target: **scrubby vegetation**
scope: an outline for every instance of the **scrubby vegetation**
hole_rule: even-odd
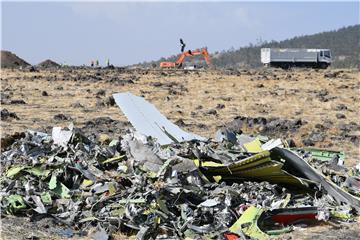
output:
[[[217,67],[261,67],[260,56],[260,49],[264,47],[277,48],[326,48],[331,49],[333,57],[333,62],[332,67],[337,68],[360,68],[360,25],[353,25],[335,30],[309,35],[300,36],[281,41],[267,41],[249,45],[238,49],[232,49],[211,54],[211,60],[213,65]],[[168,58],[162,58],[157,61],[142,63],[141,65],[149,67],[158,66],[160,61],[175,61],[177,57],[175,55]],[[193,58],[192,62],[199,62],[199,58]]]

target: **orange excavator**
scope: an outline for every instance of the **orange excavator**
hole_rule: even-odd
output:
[[[175,62],[161,62],[160,65],[161,68],[179,68],[183,65],[182,64],[186,57],[196,56],[199,55],[203,55],[205,60],[208,66],[210,64],[209,55],[206,47],[204,48],[193,50],[189,50],[184,52],[185,44],[181,38],[180,40],[182,53]]]

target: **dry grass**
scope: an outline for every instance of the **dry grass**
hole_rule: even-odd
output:
[[[332,128],[327,131],[335,137],[339,132],[339,125],[352,122],[359,123],[359,73],[355,71],[345,70],[343,74],[336,78],[325,78],[323,70],[299,70],[288,72],[280,70],[265,72],[261,70],[250,70],[239,75],[227,75],[220,71],[179,73],[180,72],[168,73],[166,77],[157,72],[151,72],[147,74],[131,72],[121,74],[114,71],[100,72],[103,81],[84,81],[62,80],[68,76],[94,76],[98,70],[79,70],[68,73],[60,70],[56,71],[24,72],[13,70],[2,70],[2,93],[12,93],[11,99],[22,99],[28,104],[24,105],[9,105],[3,104],[2,107],[14,112],[19,116],[20,120],[2,121],[1,125],[3,134],[9,134],[31,128],[39,128],[56,125],[65,125],[69,122],[58,122],[53,119],[53,115],[61,113],[71,116],[76,125],[81,126],[87,121],[100,116],[108,116],[114,119],[126,121],[120,110],[116,106],[110,107],[96,107],[96,101],[102,101],[96,97],[96,92],[100,89],[106,90],[106,97],[117,92],[129,91],[138,95],[143,95],[170,119],[174,121],[181,119],[190,126],[185,129],[210,137],[214,136],[217,129],[237,116],[264,117],[279,117],[289,119],[295,119],[300,118],[308,122],[296,133],[292,137],[298,145],[302,145],[302,139],[308,135],[314,128],[315,124],[329,120],[334,123]],[[351,142],[336,141],[326,138],[324,142],[316,144],[320,147],[329,147],[332,143],[332,148],[346,150],[352,164],[359,160],[359,147]],[[121,79],[138,78],[133,84],[118,85],[105,80],[117,77]],[[325,102],[320,101],[315,93],[321,90],[328,90],[328,96],[336,98]],[[336,114],[340,112],[334,108],[340,104],[345,104],[349,109],[341,112],[346,115],[346,119],[337,119]],[[172,82],[176,85],[170,88],[152,86],[154,82],[167,83]],[[218,104],[226,105],[224,109],[216,109],[217,115],[205,114],[208,110],[215,109]],[[78,102],[85,108],[76,108],[71,105]],[[188,91],[181,91],[178,85],[183,85]],[[40,94],[45,91],[50,95],[45,97]],[[55,75],[58,80],[47,80]],[[176,94],[169,94],[171,89],[176,90]],[[352,132],[350,133],[359,137],[359,132]],[[62,86],[63,90],[56,90]],[[225,100],[230,97],[230,101]],[[345,86],[349,88],[340,88]]]

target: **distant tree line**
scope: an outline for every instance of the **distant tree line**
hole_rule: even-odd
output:
[[[237,49],[232,48],[232,49],[211,54],[211,61],[214,66],[221,68],[252,67],[258,67],[262,66],[260,59],[260,48],[322,48],[331,49],[333,57],[332,67],[337,68],[360,68],[360,25],[354,25],[352,26],[344,27],[337,30],[324,32],[311,35],[300,36],[281,41],[266,41],[258,40],[256,44],[249,44],[248,46]],[[162,58],[158,61],[146,62],[139,64],[146,67],[157,67],[161,61],[175,61],[178,57],[175,55],[167,58]],[[191,58],[186,60],[192,64],[202,63],[203,59],[200,57]]]

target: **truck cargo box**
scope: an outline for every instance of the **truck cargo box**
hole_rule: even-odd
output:
[[[331,62],[331,53],[329,49],[289,49],[267,48],[261,48],[261,62],[266,65],[273,66],[281,66],[279,67],[286,66],[288,67],[293,66],[312,66],[327,67]]]

